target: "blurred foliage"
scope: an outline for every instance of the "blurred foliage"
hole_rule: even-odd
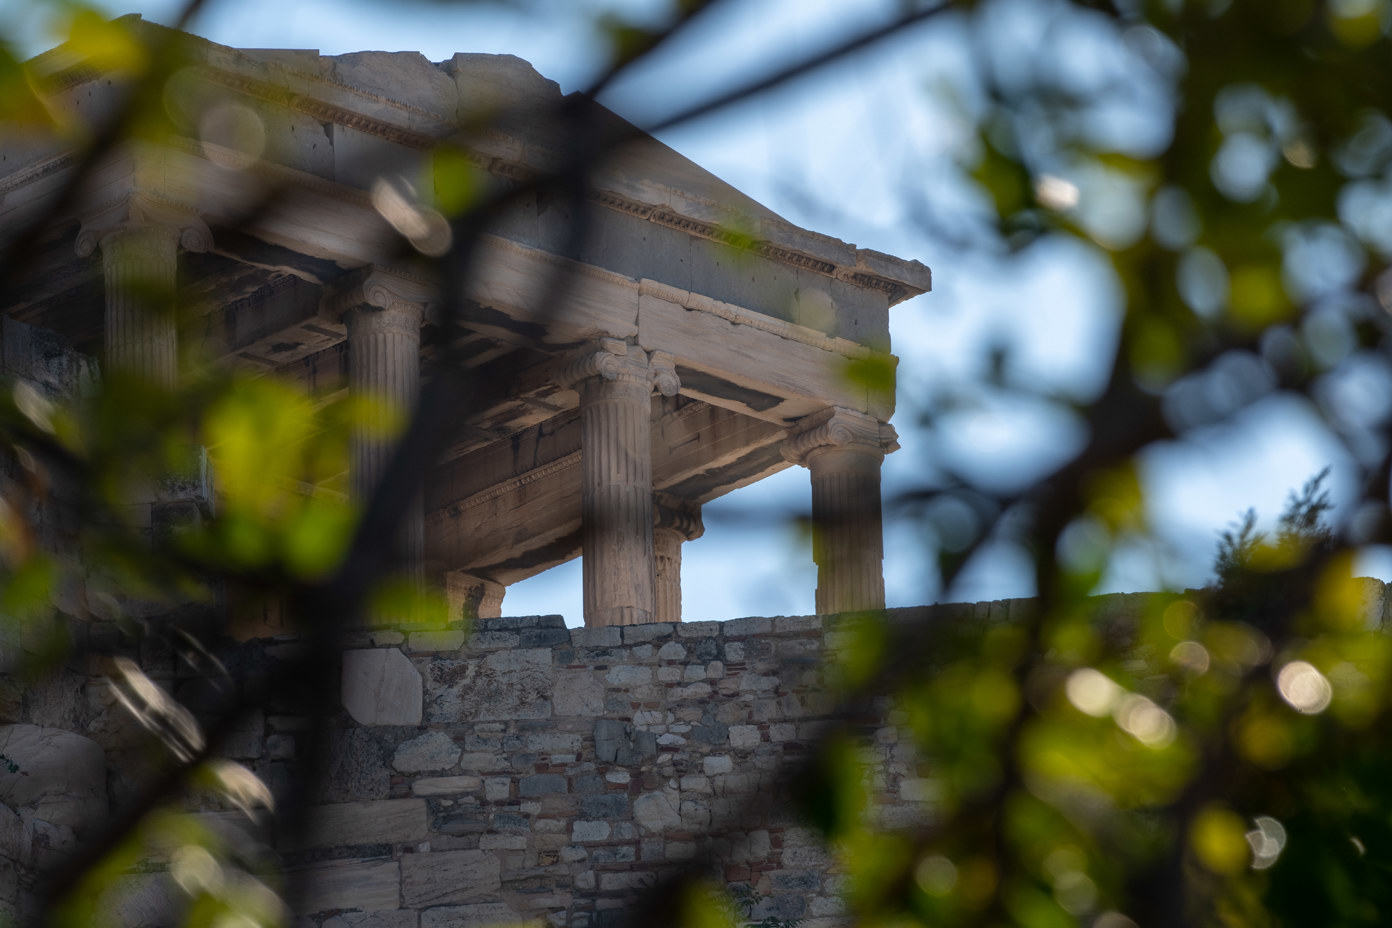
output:
[[[799,802],[841,857],[851,905],[864,925],[1213,926],[1381,925],[1392,922],[1392,752],[1388,732],[1392,650],[1374,597],[1350,576],[1355,551],[1388,541],[1389,314],[1392,246],[1392,3],[1380,0],[1053,0],[960,2],[935,7],[934,29],[955,30],[972,48],[969,67],[929,90],[957,122],[955,181],[976,196],[960,215],[925,214],[949,254],[956,248],[1021,263],[1042,246],[1071,242],[1104,262],[1118,288],[1119,339],[1106,383],[1094,395],[1065,398],[1036,389],[1002,352],[960,396],[910,397],[931,432],[964,394],[1007,393],[1055,407],[1086,426],[1083,446],[1038,484],[1004,493],[971,473],[939,473],[908,501],[935,547],[924,562],[948,581],[986,545],[1005,541],[1032,557],[1039,597],[975,621],[899,630],[868,616],[848,625],[835,682],[848,707],[889,706],[918,754],[913,790],[934,812],[920,828],[890,832],[875,825],[866,742],[850,725],[833,729],[794,781]],[[43,638],[62,591],[79,578],[109,593],[91,598],[94,614],[145,635],[150,601],[168,608],[215,599],[311,603],[360,581],[351,558],[360,514],[343,502],[349,432],[381,418],[368,400],[320,404],[283,385],[186,364],[193,373],[175,392],[111,375],[91,397],[54,398],[20,382],[0,391],[0,440],[6,479],[0,501],[0,616],[29,642],[34,674],[69,657],[71,641]],[[1294,497],[1273,538],[1246,515],[1220,538],[1215,589],[1137,599],[1128,613],[1103,613],[1090,597],[1115,561],[1151,541],[1140,454],[1216,426],[1275,394],[1300,398],[1347,447],[1361,495],[1336,519],[1318,477]],[[172,778],[125,834],[87,864],[54,914],[55,924],[100,924],[103,889],[149,854],[162,855],[190,900],[189,924],[268,925],[286,922],[275,872],[167,809],[179,789],[201,787],[250,817],[267,814],[254,775],[215,760],[216,738],[133,665],[112,665],[127,707],[164,745]],[[151,48],[88,5],[68,0],[22,7],[93,65],[143,82],[115,136],[105,139],[46,103],[46,79],[0,34],[0,121],[8,132],[99,145],[176,131],[190,116],[165,101],[177,96],[178,48]],[[429,161],[430,206],[417,206],[409,183],[373,191],[393,208],[404,243],[433,258],[459,243],[441,231],[490,206],[486,180],[458,153],[443,147]],[[203,479],[204,451],[217,463],[217,509],[148,535],[124,504],[133,488]],[[661,48],[669,27],[607,15],[599,25],[618,66]],[[81,509],[74,555],[49,551],[35,502],[59,492]],[[376,574],[366,598],[380,614],[421,615],[433,608],[411,584]],[[874,354],[843,372],[868,393],[893,387],[892,360]],[[707,892],[688,905],[690,924],[728,923],[731,912]],[[190,637],[183,652],[223,680],[207,649]],[[254,703],[230,685],[224,727]],[[751,248],[757,232],[731,227],[731,244]],[[289,615],[312,627],[313,607]],[[750,920],[755,897],[737,901]]]

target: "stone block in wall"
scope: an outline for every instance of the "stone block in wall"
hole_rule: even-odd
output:
[[[342,662],[342,701],[349,714],[359,723],[365,725],[419,725],[422,717],[422,682],[420,674],[406,656],[395,647],[344,651]]]
[[[430,731],[403,743],[398,747],[393,757],[392,766],[398,771],[410,773],[447,770],[459,763],[463,751],[446,733],[438,731]]]
[[[666,788],[642,794],[633,801],[633,820],[649,834],[659,834],[671,829],[678,829],[682,827],[679,793],[675,789]]]
[[[315,807],[307,812],[308,828],[302,836],[285,835],[280,837],[279,846],[282,851],[315,848],[347,847],[374,844],[395,844],[417,842],[429,837],[428,809],[424,800],[416,798],[342,803]]]
[[[476,776],[462,775],[447,777],[421,778],[414,781],[411,786],[413,795],[420,797],[444,797],[464,795],[477,792],[482,788],[483,782],[481,778]]]
[[[0,763],[0,800],[13,808],[32,810],[35,819],[77,829],[99,826],[108,814],[105,753],[96,742],[71,732],[31,725],[0,726],[0,752],[11,764]]]
[[[113,879],[94,902],[96,910],[102,912],[113,924],[146,928],[171,928],[180,922],[188,897],[166,872],[121,875]]]
[[[637,644],[671,636],[676,626],[672,623],[650,623],[650,624],[622,626],[624,643],[630,645]]]
[[[768,634],[773,630],[773,620],[768,617],[747,617],[723,622],[723,634],[726,639],[755,635]]]
[[[736,725],[729,728],[729,742],[731,747],[737,749],[752,749],[761,743],[762,735],[758,727],[751,725]]]
[[[30,855],[30,835],[21,816],[6,806],[0,803],[0,857],[16,860],[26,860]]]
[[[59,668],[47,678],[23,684],[14,678],[5,677],[4,702],[18,708],[22,701],[22,712],[5,712],[14,721],[24,721],[38,726],[83,732],[87,729],[91,713],[82,689],[86,679],[66,668]],[[11,696],[19,697],[12,701]]]
[[[376,736],[367,729],[356,728],[330,732],[328,774],[324,799],[331,803],[389,798],[391,774],[386,760],[386,749]]]
[[[701,621],[695,622],[682,623],[675,626],[677,636],[684,639],[693,638],[715,637],[720,635],[722,623],[715,621]]]
[[[428,909],[421,913],[420,928],[490,928],[494,926],[516,924],[520,915],[506,904],[499,902],[468,905],[444,906]]]
[[[657,746],[655,733],[636,729],[633,725],[614,719],[601,719],[596,721],[594,729],[595,759],[601,763],[616,763],[626,766],[632,766],[640,763],[642,759],[656,754]]]
[[[523,798],[533,798],[568,792],[568,783],[564,776],[557,774],[538,774],[522,777],[519,781],[519,796]]]
[[[570,643],[571,639],[571,633],[569,629],[562,627],[560,628],[546,628],[524,629],[519,632],[519,648],[547,648]]]
[[[499,649],[516,648],[520,640],[518,633],[503,631],[485,631],[483,632],[476,632],[469,637],[468,646],[471,651],[497,650]]]
[[[604,688],[593,672],[587,669],[577,670],[562,670],[557,673],[552,697],[553,715],[557,717],[595,717],[604,713]],[[618,631],[619,627],[611,626],[593,631]]]
[[[577,648],[606,648],[619,647],[622,643],[622,626],[603,626],[599,627],[583,627],[570,629],[570,639],[573,646]]]
[[[418,928],[419,913],[411,909],[402,909],[395,911],[359,912],[344,912],[324,920],[317,928]],[[315,928],[314,923],[307,919],[297,920],[293,928]]]
[[[477,850],[457,850],[403,855],[401,859],[402,897],[407,907],[422,907],[471,902],[492,901],[487,898],[501,890],[501,863],[493,853]]]
[[[395,911],[400,905],[400,868],[397,861],[385,858],[333,860],[290,870],[286,875],[295,891],[294,907],[297,914],[311,914],[331,910],[359,910],[364,912]]]
[[[552,651],[549,647],[492,652],[477,661],[435,660],[430,666],[427,681],[427,719],[431,722],[450,724],[466,719],[480,720],[546,719],[552,715]]]
[[[410,634],[409,643],[410,650],[434,652],[457,651],[462,647],[465,637],[463,630],[458,629],[446,630],[415,631]]]
[[[475,630],[481,632],[516,631],[535,628],[566,628],[563,616],[557,615],[546,615],[544,616],[511,616],[484,618],[477,620],[474,625]]]

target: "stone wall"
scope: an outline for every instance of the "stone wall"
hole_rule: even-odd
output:
[[[769,789],[786,760],[797,758],[816,737],[831,704],[820,667],[829,631],[816,616],[570,630],[553,616],[482,620],[468,636],[463,630],[377,633],[344,654],[342,727],[334,730],[325,805],[314,811],[312,833],[286,862],[303,864],[311,890],[298,909],[317,925],[330,908],[395,913],[382,924],[438,928],[539,918],[556,925],[600,925],[612,922],[639,887],[710,840],[727,882],[749,884],[765,897],[757,914],[804,919],[812,926],[833,924],[841,910],[836,870],[813,830],[755,796]],[[890,816],[925,793],[892,728],[867,732],[883,812]],[[294,737],[295,720],[268,718],[266,739]],[[330,928],[353,923],[324,918]]]
[[[335,898],[337,907],[419,911],[421,927],[489,923],[538,916],[560,926],[606,924],[644,880],[696,853],[699,841],[713,836],[726,881],[752,884],[764,896],[763,911],[820,926],[840,912],[836,873],[813,831],[752,797],[771,786],[783,763],[805,751],[832,705],[819,668],[829,633],[816,616],[567,630],[559,617],[484,619],[466,639],[464,631],[388,633],[344,655],[344,727],[336,732],[329,789],[312,844],[332,848],[333,861],[313,864],[329,880],[360,872],[359,895]],[[891,728],[867,737],[875,749],[878,793],[890,807],[922,792]],[[342,835],[375,834],[374,849]],[[402,915],[400,924],[415,926],[415,914]]]
[[[842,646],[844,632],[833,618],[789,617],[572,630],[549,616],[481,620],[471,628],[388,628],[352,635],[341,661],[339,712],[330,720],[326,777],[306,810],[290,795],[292,759],[315,729],[311,719],[275,702],[223,739],[221,754],[246,766],[273,795],[279,812],[249,816],[204,794],[187,797],[186,818],[219,838],[223,855],[254,872],[294,874],[294,928],[438,928],[519,923],[592,926],[615,924],[638,889],[702,850],[713,851],[715,881],[750,886],[763,897],[754,915],[804,919],[805,928],[843,925],[839,868],[815,831],[769,797],[780,769],[806,755],[832,708],[823,660]],[[106,656],[96,665],[66,668],[46,685],[9,686],[0,705],[0,883],[0,911],[24,916],[41,873],[84,840],[130,796],[133,782],[153,769],[150,742],[119,697],[121,665]],[[864,718],[856,728],[877,822],[895,828],[931,815],[935,787],[891,710]],[[158,926],[177,923],[185,896],[174,883],[170,848],[147,847],[145,859],[120,876],[99,904],[120,925]],[[93,650],[137,665],[178,704],[197,714],[215,681],[155,635],[130,645],[111,627],[97,625],[82,634],[114,636]],[[267,675],[304,645],[284,637],[229,645],[219,659],[244,683]],[[890,611],[895,622],[998,622],[1028,600]],[[1145,596],[1096,597],[1097,621],[1140,616]],[[1384,584],[1368,580],[1364,596],[1371,621],[1384,621]],[[307,829],[289,832],[286,812],[308,810]],[[254,807],[259,786],[241,792]]]
[[[813,928],[838,923],[840,885],[833,861],[813,830],[764,798],[785,762],[803,756],[831,706],[820,661],[837,639],[829,618],[785,617],[567,630],[559,616],[483,619],[471,629],[377,630],[355,636],[342,660],[341,711],[331,724],[327,776],[303,834],[278,833],[269,815],[253,826],[243,813],[193,798],[191,819],[223,837],[234,857],[284,867],[302,879],[295,928],[435,928],[513,923],[527,919],[574,926],[611,924],[638,888],[704,847],[720,862],[716,880],[751,886],[765,897],[755,914],[804,919]],[[10,862],[10,890],[0,871],[0,899],[14,912],[44,866],[85,838],[130,793],[130,785],[145,768],[148,743],[118,698],[109,665],[63,678],[64,711],[55,713],[19,700],[0,729],[0,745],[17,744],[21,772],[0,775],[0,854]],[[222,753],[256,773],[284,810],[290,800],[290,766],[311,719],[263,712],[221,744]],[[895,822],[923,813],[930,790],[888,720],[863,727],[878,813]],[[159,925],[177,922],[181,898],[168,873],[169,860],[155,855],[119,880],[102,905],[124,924]],[[208,686],[207,676],[152,640],[122,652],[179,702],[197,712]],[[301,645],[284,637],[239,645],[224,658],[238,674],[266,674]],[[36,762],[61,771],[38,796],[26,776]]]

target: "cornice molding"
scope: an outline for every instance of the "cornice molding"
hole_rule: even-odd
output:
[[[849,339],[831,336],[802,325],[711,298],[702,294],[686,291],[661,282],[644,278],[636,285],[640,295],[649,295],[680,306],[688,310],[709,313],[737,325],[745,325],[793,341],[853,359],[869,359],[883,354]]]
[[[559,155],[545,145],[530,143],[523,147],[532,156],[521,160],[489,154],[461,141],[457,124],[439,113],[314,73],[248,57],[239,50],[200,40],[206,47],[265,71],[281,73],[312,91],[315,85],[400,111],[403,123],[434,123],[423,131],[383,116],[366,114],[348,106],[211,63],[195,65],[200,75],[210,83],[242,95],[307,115],[318,121],[339,125],[419,151],[431,150],[444,142],[454,142],[459,152],[475,166],[498,176],[524,182],[536,180]],[[911,268],[907,281],[868,271],[857,254],[856,264],[842,263],[762,239],[751,239],[708,220],[685,215],[668,206],[644,202],[608,189],[592,188],[586,195],[591,203],[700,238],[733,246],[773,261],[844,281],[849,285],[884,293],[892,304],[923,291]],[[101,76],[101,72],[81,63],[49,76],[55,89],[69,89]],[[469,127],[468,137],[513,148],[518,140],[497,128]],[[757,220],[758,224],[797,235],[810,234],[784,221],[765,217]],[[0,181],[0,192],[35,180],[23,173]],[[67,165],[46,165],[45,174]]]
[[[75,165],[79,159],[78,152],[68,151],[32,165],[14,173],[0,178],[0,196],[29,184],[34,183],[60,171],[65,170]]]
[[[898,449],[897,433],[892,426],[862,413],[838,407],[832,407],[806,417],[798,422],[793,433],[782,445],[782,456],[791,463],[805,465],[818,451],[852,449],[881,456]]]

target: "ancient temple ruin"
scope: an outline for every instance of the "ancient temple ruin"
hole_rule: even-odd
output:
[[[888,309],[930,287],[928,268],[799,229],[583,97],[567,96],[517,58],[463,54],[435,65],[418,55],[231,49],[186,36],[163,99],[174,133],[108,150],[94,167],[64,140],[19,130],[0,133],[0,249],[39,219],[15,286],[0,295],[0,375],[49,397],[79,400],[119,370],[175,390],[194,365],[224,365],[295,384],[321,402],[359,393],[408,410],[445,359],[465,358],[473,394],[428,469],[395,548],[408,573],[451,594],[451,622],[350,629],[331,656],[330,711],[257,705],[211,747],[285,809],[306,743],[322,735],[326,770],[303,831],[257,810],[186,795],[182,812],[219,856],[276,872],[296,926],[438,928],[537,919],[556,926],[615,924],[637,887],[699,854],[720,853],[729,878],[760,889],[765,914],[840,925],[840,876],[815,833],[766,800],[785,758],[805,756],[824,730],[832,699],[818,660],[846,637],[833,614],[883,608],[879,465],[896,444],[886,379],[846,377],[854,362],[890,372]],[[0,754],[19,763],[0,773],[0,917],[22,921],[38,907],[44,880],[125,806],[155,749],[125,695],[131,682],[196,732],[212,710],[204,666],[182,659],[177,634],[133,636],[88,609],[80,580],[49,617],[62,634],[102,642],[41,680],[16,681],[32,653],[0,627]],[[811,472],[819,616],[679,623],[681,543],[700,534],[704,503],[795,464]],[[116,875],[93,906],[120,924],[173,925],[190,897],[166,848]],[[31,62],[64,118],[97,124],[115,108],[122,82],[63,46]],[[505,587],[583,553],[585,629],[567,630],[559,616],[501,617]],[[451,244],[437,162],[443,155],[486,194],[506,197],[458,274],[433,263]],[[891,722],[873,722],[879,812],[892,824],[921,815],[933,792]],[[251,686],[302,658],[305,648],[282,628],[262,628],[248,641],[208,641],[235,686]],[[171,508],[216,517],[218,448],[206,449],[188,476],[129,502],[151,535]],[[566,165],[565,112],[621,145],[591,171],[577,200],[530,183]],[[360,435],[347,472],[294,491],[345,501],[367,497],[389,466],[390,444]],[[180,312],[150,312],[151,293],[173,293]],[[126,20],[149,43],[169,39],[169,29]],[[444,306],[462,307],[462,336],[445,324]],[[74,523],[57,501],[45,526]],[[63,193],[76,171],[87,178],[73,197]]]
[[[817,610],[824,614],[884,606],[878,469],[895,442],[892,393],[845,377],[848,362],[888,358],[888,308],[930,288],[928,268],[797,228],[651,138],[637,136],[600,164],[585,190],[586,229],[570,242],[571,206],[544,195],[521,196],[491,223],[457,295],[469,309],[463,347],[480,393],[426,473],[424,493],[403,537],[403,556],[483,616],[498,616],[505,587],[584,553],[584,622],[592,626],[680,620],[680,544],[701,533],[701,504],[796,463],[811,471],[818,566]],[[448,245],[449,227],[433,206],[431,158],[447,142],[489,190],[505,189],[556,168],[564,141],[554,117],[565,106],[598,106],[570,97],[515,57],[461,54],[435,65],[416,53],[321,56],[314,51],[238,50],[195,39],[188,64],[169,84],[167,105],[180,131],[164,144],[132,144],[109,154],[74,201],[60,205],[30,263],[24,285],[0,297],[8,318],[57,333],[76,350],[174,386],[182,345],[208,360],[299,383],[319,397],[366,390],[408,407],[438,356],[440,281],[421,274],[402,238],[429,255]],[[0,229],[16,229],[52,207],[78,156],[58,140],[15,135],[0,140]],[[34,62],[51,79],[54,105],[87,119],[103,114],[119,89],[101,72],[59,47]],[[176,280],[180,306],[199,308],[182,326],[143,314],[128,292],[130,279]],[[361,493],[378,481],[389,449],[362,441],[349,478],[307,491]]]

